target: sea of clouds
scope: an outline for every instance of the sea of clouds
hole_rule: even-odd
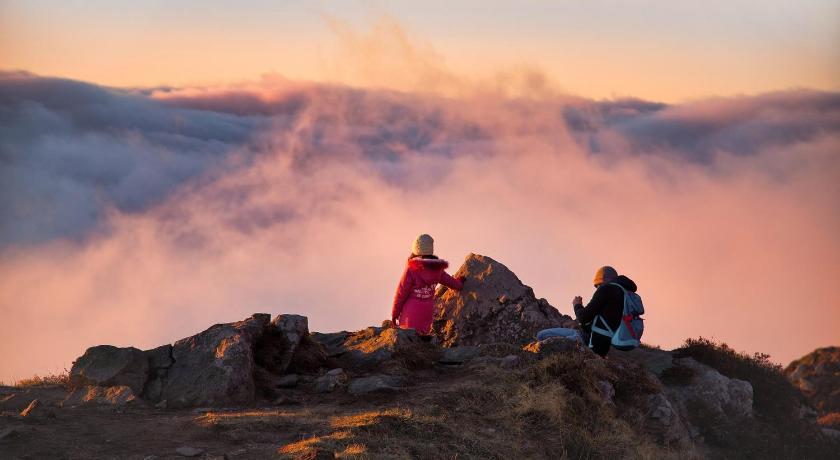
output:
[[[13,380],[66,367],[89,346],[106,343],[147,348],[258,312],[306,314],[312,330],[355,330],[384,320],[413,238],[424,231],[435,236],[437,253],[457,266],[468,252],[483,253],[504,263],[566,315],[573,295],[591,295],[591,276],[598,265],[611,264],[637,281],[648,308],[647,342],[673,348],[687,337],[714,336],[741,350],[768,352],[775,361],[786,362],[815,348],[836,343],[840,322],[840,298],[834,281],[840,276],[840,94],[805,90],[701,100],[672,105],[635,99],[593,100],[540,90],[538,96],[481,89],[453,94],[361,88],[290,81],[277,77],[227,87],[126,89],[18,72],[0,72],[0,327],[0,380]]]

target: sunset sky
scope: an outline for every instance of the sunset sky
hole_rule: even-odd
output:
[[[256,312],[306,314],[314,331],[357,330],[385,319],[413,237],[424,231],[435,236],[437,253],[457,267],[470,251],[502,261],[565,315],[573,295],[591,296],[591,278],[598,265],[612,264],[635,280],[648,307],[646,341],[671,349],[689,337],[713,337],[747,352],[767,352],[775,362],[786,363],[820,346],[840,345],[840,204],[840,3],[833,1],[432,1],[417,2],[143,1],[0,1],[0,382],[63,370],[89,346],[106,343],[147,349]]]
[[[5,0],[0,7],[0,42],[3,67],[118,86],[187,85],[229,83],[275,73],[294,79],[343,82],[357,84],[386,83],[400,87],[409,82],[394,81],[388,60],[405,56],[396,38],[371,35],[371,25],[387,17],[409,34],[416,58],[427,59],[459,75],[490,78],[494,74],[529,69],[544,71],[563,91],[595,98],[630,96],[667,102],[717,95],[748,94],[799,87],[834,90],[840,87],[840,3],[832,0],[726,0],[690,1],[646,0],[622,1],[508,1],[494,0],[399,2],[371,1],[206,1],[200,0],[131,2],[108,0]]]

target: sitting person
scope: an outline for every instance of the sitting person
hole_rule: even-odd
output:
[[[425,233],[416,238],[412,246],[412,251],[396,291],[392,309],[392,324],[404,329],[413,328],[423,338],[430,339],[432,321],[435,307],[434,296],[436,288],[439,283],[449,288],[460,291],[463,287],[463,278],[455,279],[444,271],[448,266],[448,262],[439,258],[434,255],[433,245],[434,239]]]
[[[592,332],[592,323],[599,314],[613,331],[620,325],[624,307],[624,290],[635,292],[637,288],[636,284],[626,276],[619,276],[614,268],[605,265],[597,270],[593,282],[596,291],[588,304],[584,307],[580,296],[573,297],[573,307],[576,318],[581,326],[581,331],[568,328],[557,328],[542,330],[537,335],[537,340],[544,340],[550,337],[564,337],[581,341],[588,344],[595,353],[603,357],[607,355],[611,346],[611,337]]]

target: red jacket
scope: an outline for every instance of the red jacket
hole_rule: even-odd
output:
[[[434,310],[434,295],[438,283],[442,284],[452,289],[459,290],[463,289],[463,283],[459,280],[452,277],[444,271],[449,266],[447,261],[439,259],[425,259],[418,257],[410,258],[397,288],[392,309],[392,322],[399,318],[399,327],[404,329],[413,328],[420,334],[426,335],[430,333]]]

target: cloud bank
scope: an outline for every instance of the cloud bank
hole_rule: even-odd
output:
[[[647,341],[671,348],[690,336],[715,336],[740,349],[769,352],[780,363],[834,341],[840,325],[840,294],[831,286],[840,273],[840,207],[840,94],[801,90],[672,105],[636,100],[595,101],[562,95],[515,97],[490,91],[451,96],[295,83],[276,78],[231,88],[128,90],[20,73],[0,75],[0,315],[0,379],[9,380],[65,367],[88,346],[103,343],[149,347],[176,340],[218,322],[233,321],[257,311],[306,313],[314,330],[356,329],[384,320],[412,238],[423,231],[435,235],[437,252],[457,265],[467,252],[485,253],[505,263],[565,314],[574,295],[591,295],[591,276],[597,266],[610,263],[636,280],[649,308]]]

